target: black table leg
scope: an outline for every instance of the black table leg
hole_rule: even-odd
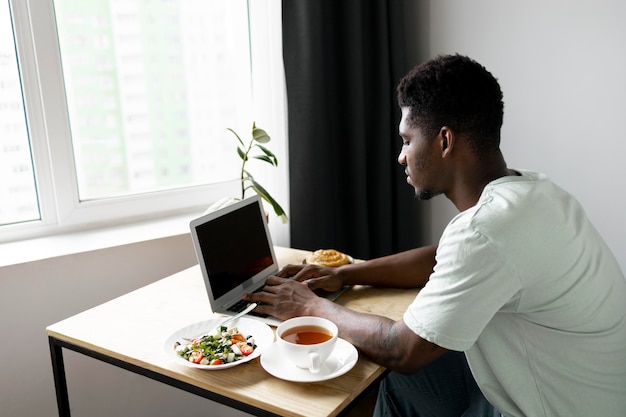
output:
[[[277,417],[277,415],[268,411],[263,410],[256,407],[200,388],[192,384],[186,383],[143,367],[129,363],[75,344],[49,336],[49,341],[54,379],[59,413],[59,417],[71,417],[67,383],[62,352],[63,348],[73,351],[118,367],[194,394],[259,417]]]
[[[70,417],[70,411],[68,391],[63,358],[62,346],[56,342],[55,338],[49,335],[49,342],[52,365],[53,375],[54,379],[59,417]]]

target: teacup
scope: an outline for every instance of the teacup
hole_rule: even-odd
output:
[[[324,318],[307,316],[289,319],[280,324],[276,331],[279,350],[283,356],[297,367],[307,369],[312,373],[319,373],[322,365],[332,353],[335,347],[338,335],[338,328],[333,322]]]

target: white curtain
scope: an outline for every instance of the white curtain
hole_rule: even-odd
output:
[[[258,172],[255,167],[255,177],[259,176],[259,181],[263,184],[289,215],[289,171],[288,154],[286,85],[284,71],[282,49],[282,2],[274,0],[254,0],[249,2],[251,33],[252,65],[254,70],[253,89],[255,107],[253,111],[253,116],[258,126],[266,130],[273,140],[267,145],[277,157],[279,162],[277,169],[269,166]],[[274,245],[290,247],[290,231],[289,224],[284,224],[274,214],[269,206],[270,220],[269,225]]]

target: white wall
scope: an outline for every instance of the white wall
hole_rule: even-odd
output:
[[[0,414],[4,417],[50,417],[58,415],[47,339],[45,328],[51,324],[191,266],[197,263],[189,234],[182,234],[171,237],[158,239],[66,256],[62,256],[0,268],[0,333],[2,337],[0,348]],[[248,416],[210,401],[64,349],[65,364],[72,416],[78,417],[119,416],[123,417],[216,416]]]
[[[626,175],[626,139],[622,130],[626,114],[626,2],[614,0],[576,1],[551,1],[531,0],[520,2],[496,0],[432,0],[421,3],[424,13],[418,21],[428,27],[428,38],[424,40],[430,57],[444,53],[459,53],[468,55],[480,62],[498,78],[504,93],[505,109],[502,148],[510,167],[535,170],[547,173],[553,180],[578,198],[620,262],[622,269],[626,271],[626,189],[622,182]],[[443,198],[431,202],[433,228],[431,238],[436,241],[444,224],[457,210]]]

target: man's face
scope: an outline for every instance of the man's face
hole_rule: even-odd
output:
[[[399,126],[399,133],[402,139],[402,148],[398,157],[398,162],[405,167],[405,173],[407,176],[407,183],[414,187],[416,197],[422,200],[427,200],[443,192],[439,187],[440,179],[440,152],[437,151],[438,147],[438,141],[433,138],[427,138],[422,135],[421,129],[410,125],[409,121],[410,109],[406,107],[401,107],[402,117]]]

